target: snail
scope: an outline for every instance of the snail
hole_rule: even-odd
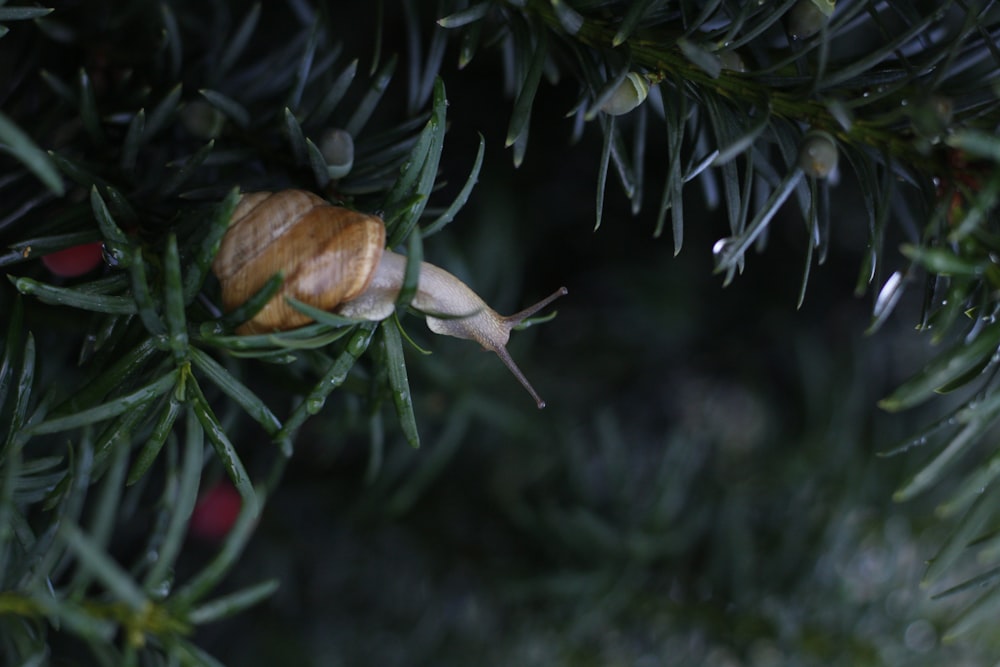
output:
[[[212,267],[220,283],[223,308],[228,312],[242,304],[280,270],[285,280],[279,292],[250,320],[235,330],[240,335],[294,329],[313,320],[289,305],[283,297],[290,296],[312,306],[357,319],[379,321],[392,315],[402,284],[408,258],[384,248],[386,233],[383,221],[378,217],[332,205],[313,193],[301,190],[284,191],[243,193],[233,213]],[[506,351],[511,329],[567,292],[564,287],[530,307],[507,317],[499,315],[457,277],[434,265],[422,261],[412,307],[424,314],[431,332],[473,340],[497,355],[542,409],[545,404]]]

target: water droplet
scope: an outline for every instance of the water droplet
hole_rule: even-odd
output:
[[[159,599],[166,599],[172,590],[173,576],[168,575],[149,590],[152,598]]]
[[[719,269],[728,267],[732,262],[738,247],[738,240],[734,237],[726,237],[718,240],[714,245],[712,249],[715,268]]]
[[[104,242],[101,246],[101,253],[102,259],[107,266],[111,268],[119,268],[125,258],[125,254],[123,250],[116,245],[114,245]]]
[[[306,410],[309,414],[314,415],[321,411],[325,403],[325,397],[319,398],[312,397],[306,400]]]
[[[201,324],[199,330],[202,335],[216,335],[221,334],[225,331],[221,322],[215,321],[208,321]]]

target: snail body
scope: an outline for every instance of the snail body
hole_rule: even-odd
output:
[[[286,190],[278,192],[245,193],[238,202],[212,267],[221,285],[223,307],[227,312],[242,304],[278,272],[285,273],[282,288],[253,318],[236,329],[240,335],[298,328],[312,321],[310,317],[292,308],[284,298],[289,295],[309,305],[356,319],[379,321],[392,315],[401,288],[408,258],[385,248],[385,226],[378,217],[331,205],[317,195],[301,190]],[[410,305],[425,315],[429,329],[435,333],[473,340],[486,349],[495,352],[541,407],[545,405],[505,349],[513,328],[566,292],[564,287],[529,308],[509,316],[500,316],[456,276],[430,263],[421,262],[416,292]]]

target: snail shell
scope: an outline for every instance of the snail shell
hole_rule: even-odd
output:
[[[383,252],[385,241],[385,226],[378,217],[331,205],[317,195],[301,190],[287,190],[275,193],[258,192],[242,195],[212,266],[222,286],[222,303],[226,312],[236,308],[258,291],[276,273],[284,271],[285,279],[281,290],[249,321],[237,329],[237,333],[246,334],[293,329],[313,321],[309,317],[288,305],[284,297],[289,296],[321,309],[330,310],[361,295],[369,286]]]

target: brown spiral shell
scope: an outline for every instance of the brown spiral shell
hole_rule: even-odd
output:
[[[239,327],[236,333],[249,334],[297,328],[313,320],[286,304],[284,297],[290,296],[315,307],[329,311],[361,294],[368,286],[382,255],[385,242],[385,224],[377,217],[330,204],[315,194],[301,190],[284,190],[277,192],[256,192],[243,194],[235,209],[212,267],[221,284],[223,308],[228,312],[242,304],[279,271],[284,272],[284,282],[280,291],[249,321]]]

